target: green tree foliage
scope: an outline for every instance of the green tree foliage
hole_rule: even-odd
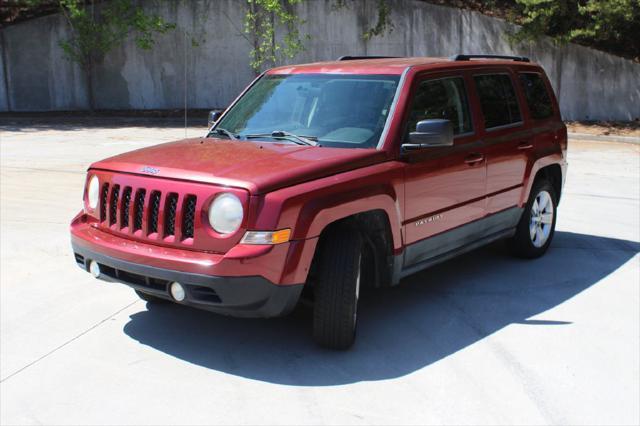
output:
[[[72,37],[62,42],[62,47],[69,58],[85,66],[93,60],[99,59],[111,50],[121,44],[130,34],[134,35],[137,46],[142,49],[150,50],[154,43],[153,37],[154,33],[163,33],[171,29],[175,28],[175,24],[167,22],[159,16],[146,14],[142,8],[133,4],[132,0],[113,0],[105,4],[97,10],[93,4],[89,4],[84,0],[59,0],[61,8],[72,30]]]
[[[363,38],[367,41],[374,37],[383,35],[390,32],[394,30],[394,25],[390,17],[391,13],[391,8],[387,0],[378,0],[377,5],[377,19],[376,24],[372,27],[366,30],[363,34]]]
[[[523,27],[513,35],[516,41],[535,39],[543,35],[550,36],[560,42],[575,42],[639,60],[640,56],[640,0],[516,0],[517,8],[519,17],[515,21]]]
[[[293,6],[303,1],[301,0],[247,0],[248,8],[245,17],[245,32],[250,38],[252,45],[250,65],[257,74],[263,67],[275,65],[280,60],[293,57],[298,53],[304,50],[304,41],[310,38],[309,34],[302,36],[298,27],[305,23],[293,13]],[[276,27],[283,27],[286,31],[281,41],[276,38]]]
[[[147,50],[151,49],[154,43],[153,35],[163,33],[175,28],[175,24],[167,22],[160,16],[148,14],[132,0],[113,0],[99,4],[92,0],[56,0],[60,9],[71,29],[71,36],[59,43],[69,59],[81,65],[86,75],[88,89],[90,108],[94,108],[92,80],[92,71],[93,63],[103,58],[105,54],[120,45],[128,36],[133,35],[136,43],[139,48]],[[37,7],[46,0],[25,0],[28,6]]]
[[[64,15],[72,31],[71,37],[61,42],[62,47],[69,58],[82,66],[88,77],[88,84],[91,85],[91,75],[93,64],[133,34],[136,44],[143,49],[150,49],[154,43],[154,35],[165,32],[176,27],[159,16],[146,13],[134,0],[23,0],[22,5],[35,10],[56,3]],[[305,42],[311,38],[308,34],[302,34],[300,28],[305,21],[296,16],[294,9],[300,3],[313,0],[246,0],[246,10],[244,22],[244,35],[251,45],[250,65],[257,74],[263,69],[288,59],[305,50]],[[362,36],[365,41],[393,30],[393,24],[390,18],[391,12],[390,0],[375,0],[378,13],[376,24],[365,30]],[[204,38],[200,35],[205,31],[201,30],[190,35],[192,47],[200,46]],[[354,0],[334,0],[334,10],[349,6]],[[276,31],[283,28],[284,32]]]
[[[245,16],[244,31],[252,45],[250,66],[257,73],[266,67],[275,65],[283,60],[292,58],[297,54],[305,50],[305,41],[310,39],[309,34],[301,34],[300,27],[305,21],[296,16],[293,8],[304,1],[316,1],[314,0],[247,0],[247,12]],[[362,34],[363,39],[367,41],[374,37],[383,35],[393,30],[394,26],[390,18],[391,12],[390,0],[377,0],[377,22]],[[350,0],[334,0],[332,6],[334,10],[349,7]],[[284,35],[280,39],[276,33],[277,28],[284,28]]]
[[[376,0],[377,18],[375,25],[368,28],[363,32],[362,36],[365,41],[367,41],[377,36],[382,36],[391,32],[396,27],[391,19],[391,7],[390,0]],[[334,0],[332,6],[332,10],[339,10],[343,8],[348,8],[354,0]]]

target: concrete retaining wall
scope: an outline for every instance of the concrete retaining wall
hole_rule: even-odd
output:
[[[69,29],[60,15],[53,15],[3,29],[5,66],[8,103],[11,111],[42,111],[86,109],[88,104],[84,76],[79,66],[67,60],[58,42],[68,37]]]
[[[376,19],[376,0],[356,0],[340,11],[332,9],[333,0],[307,0],[297,7],[297,14],[307,21],[301,31],[311,35],[307,51],[288,62],[295,63],[332,59],[342,55],[447,56],[459,53],[494,53],[527,55],[544,66],[558,94],[565,119],[606,119],[629,120],[640,117],[640,64],[576,45],[556,47],[549,41],[510,46],[505,36],[509,24],[477,13],[407,0],[394,0],[391,18],[396,28],[389,34],[365,42],[361,35]],[[255,76],[249,66],[250,43],[242,32],[245,0],[194,0],[186,2],[169,1],[160,3],[142,0],[143,5],[190,32],[188,37],[181,31],[174,31],[156,38],[156,45],[152,51],[141,51],[131,39],[110,53],[93,70],[94,95],[97,109],[171,109],[184,107],[186,74],[188,108],[224,107]],[[60,16],[54,15],[7,27],[2,30],[6,76],[0,71],[0,111],[38,111],[87,109],[88,99],[85,78],[79,67],[66,60],[58,43],[67,35],[68,29]],[[199,46],[191,46],[191,35],[200,41]]]

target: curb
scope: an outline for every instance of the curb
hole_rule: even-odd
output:
[[[575,140],[586,140],[593,141],[612,142],[625,143],[640,144],[640,137],[624,136],[616,136],[596,135],[581,133],[568,133],[568,138]]]

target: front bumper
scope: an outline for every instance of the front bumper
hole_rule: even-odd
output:
[[[167,245],[161,239],[141,241],[126,235],[116,233],[99,228],[95,219],[81,212],[73,220],[70,227],[72,245],[134,264],[146,265],[158,268],[210,276],[236,277],[259,276],[274,284],[281,286],[296,285],[306,282],[318,239],[317,237],[301,240],[294,240],[276,245],[249,245],[237,244],[225,253],[217,253]]]
[[[81,268],[88,272],[90,262],[95,261],[99,264],[101,272],[99,278],[106,281],[123,283],[133,288],[158,297],[173,301],[169,291],[169,284],[176,281],[185,287],[186,299],[179,303],[227,315],[241,317],[274,317],[286,315],[295,307],[302,291],[303,284],[295,285],[279,286],[260,276],[229,277],[215,276],[184,272],[129,262],[99,253],[71,241],[76,261]]]

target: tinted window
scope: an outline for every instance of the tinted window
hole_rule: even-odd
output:
[[[399,75],[294,74],[292,75],[266,75],[251,87],[216,126],[238,135],[241,139],[249,135],[270,135],[273,131],[280,130],[311,138],[324,146],[363,148],[376,146],[386,123],[399,81]]]
[[[469,133],[472,129],[467,99],[462,78],[447,78],[445,79],[428,80],[420,84],[413,101],[408,123],[408,132],[414,131],[418,122],[423,120],[432,119],[446,119],[451,121],[453,125],[454,134]]]
[[[521,121],[521,116],[514,88],[511,80],[509,76],[505,74],[498,74],[494,75],[482,75],[474,77],[476,84],[484,118],[485,128],[491,128],[516,123]]]
[[[553,109],[550,97],[545,84],[540,75],[535,73],[522,73],[519,77],[525,96],[532,119],[542,119],[547,118],[553,115]]]

